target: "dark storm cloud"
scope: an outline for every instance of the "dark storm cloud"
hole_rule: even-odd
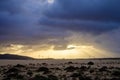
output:
[[[17,0],[19,1],[13,0],[1,0],[0,3],[0,32],[1,34],[0,35],[6,35],[7,36],[11,34],[12,35],[19,34],[17,33],[22,32],[19,30],[24,30],[25,28],[24,29],[25,25],[23,24],[29,23],[27,21],[29,17],[26,17],[26,16],[22,14],[22,10],[24,10],[22,7],[22,3],[23,5],[25,1],[23,0]]]
[[[120,4],[119,6],[120,1],[118,0],[86,0],[55,0],[55,1],[54,5],[48,8],[46,12],[45,10],[45,15],[49,18],[45,20],[47,21],[39,22],[42,23],[45,25],[50,25],[54,27],[66,28],[71,30],[75,30],[89,32],[97,33],[109,31],[115,29],[117,29],[119,27],[120,19]],[[67,21],[62,21],[65,20]]]
[[[97,34],[108,31],[119,28],[120,26],[119,27],[120,24],[116,22],[107,22],[95,21],[81,20],[71,20],[57,19],[52,19],[46,18],[41,20],[40,19],[40,24],[48,26],[53,28],[57,28],[65,30],[75,31],[80,32],[84,32]]]
[[[44,38],[45,36],[47,37],[51,35],[51,36],[58,37],[59,35],[64,36],[66,35],[64,34],[60,34],[60,32],[71,31],[88,32],[97,34],[115,29],[117,29],[119,26],[120,14],[119,16],[120,10],[119,11],[120,6],[119,5],[120,1],[116,0],[115,1],[111,0],[104,0],[106,1],[100,0],[91,0],[93,1],[85,0],[54,0],[56,1],[52,4],[45,4],[43,1],[39,0],[31,1],[33,0],[1,0],[0,3],[0,35],[3,36],[5,36],[4,35],[9,37],[13,35],[13,36],[17,36],[16,38],[20,36],[22,39],[27,38],[39,38],[37,37]],[[36,5],[35,2],[41,4]],[[47,31],[43,28],[48,28]],[[57,34],[55,33],[58,31],[59,31]],[[38,24],[39,21],[39,26]]]
[[[55,0],[56,2],[55,4],[57,5],[52,5],[54,6],[50,7],[46,14],[47,16],[56,18],[69,19],[73,19],[88,20],[93,20],[97,21],[95,20],[104,21],[118,21],[119,23],[120,19],[120,14],[119,16],[120,12],[120,4],[119,6],[120,1],[118,0],[93,0],[89,1],[91,0]]]
[[[22,10],[22,6],[20,5],[24,4],[25,1],[23,0],[17,0],[19,1],[13,0],[0,0],[0,11],[8,12],[12,14],[20,12]]]

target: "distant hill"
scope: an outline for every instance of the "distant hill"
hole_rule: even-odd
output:
[[[4,59],[15,60],[32,60],[35,59],[30,57],[17,55],[11,54],[0,54],[0,59]]]

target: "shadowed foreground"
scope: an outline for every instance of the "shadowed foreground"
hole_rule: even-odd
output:
[[[0,68],[0,80],[120,80],[120,60],[55,60],[47,60],[49,61],[39,60],[35,62],[37,63],[31,61],[31,63],[21,64],[11,64],[1,65]]]

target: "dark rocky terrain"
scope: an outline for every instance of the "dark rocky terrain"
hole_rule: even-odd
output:
[[[66,60],[66,62],[64,62],[65,60],[63,62],[59,60],[51,60],[45,61],[40,60],[36,61],[36,63],[31,60],[29,64],[28,63],[24,64],[11,64],[9,63],[5,65],[1,65],[0,68],[0,80],[120,80],[120,60],[101,60],[103,61],[95,60],[88,60],[84,61],[80,60],[76,61],[70,60]]]

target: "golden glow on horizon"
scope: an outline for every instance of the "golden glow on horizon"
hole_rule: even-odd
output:
[[[72,48],[71,47],[74,49],[62,50],[55,50],[51,49],[44,51],[36,51],[38,52],[35,51],[33,56],[36,58],[50,58],[61,59],[65,58],[63,59],[68,59],[83,58],[90,58],[105,57],[112,55],[110,54],[103,54],[107,52],[102,51],[97,49],[92,46],[82,46],[68,45],[67,49],[68,48]]]
[[[16,54],[16,53],[20,55],[28,56],[36,58],[50,58],[61,59],[65,58],[63,59],[68,59],[83,58],[96,58],[101,57],[105,57],[109,56],[107,57],[114,56],[110,54],[111,53],[107,54],[106,53],[106,52],[95,48],[94,46],[82,45],[77,46],[75,45],[68,45],[66,50],[54,50],[54,47],[52,46],[47,50],[39,50],[27,49],[27,51],[24,51],[21,49],[25,47],[22,45],[17,45],[11,44],[11,47],[7,48],[9,50],[5,50],[9,52],[6,53],[10,53]],[[5,53],[7,52],[3,52]]]

